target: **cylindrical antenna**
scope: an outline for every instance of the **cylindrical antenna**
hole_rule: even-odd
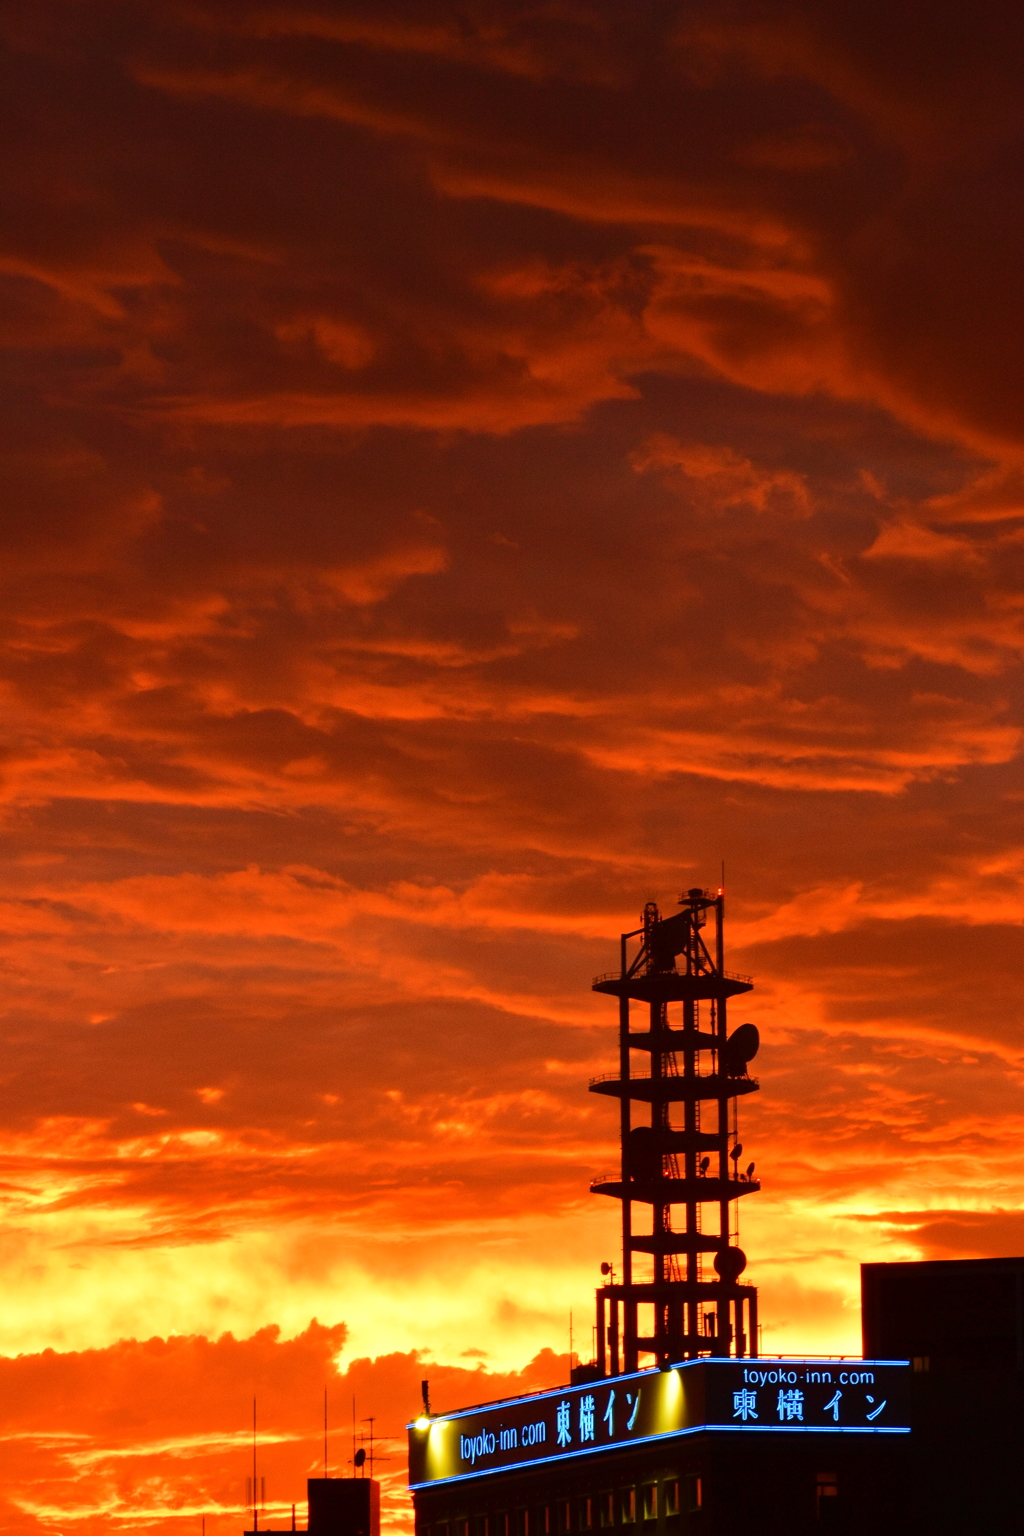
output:
[[[258,1528],[258,1514],[257,1503],[258,1495],[257,1472],[257,1401],[254,1395],[253,1404],[253,1457],[252,1492],[254,1523],[253,1527],[254,1531]]]
[[[328,1467],[328,1397],[327,1388],[325,1385],[324,1394],[324,1476],[326,1480],[329,1476]]]

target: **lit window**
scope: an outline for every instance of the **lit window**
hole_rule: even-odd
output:
[[[656,1484],[644,1485],[643,1492],[643,1515],[645,1519],[653,1519],[657,1517],[658,1511],[658,1492]]]
[[[593,1523],[593,1513],[592,1502],[589,1497],[585,1497],[579,1500],[579,1530],[590,1530]]]
[[[822,1504],[824,1500],[838,1497],[838,1483],[837,1474],[833,1472],[818,1472],[816,1480],[817,1511],[820,1519],[822,1512]]]
[[[703,1504],[702,1480],[700,1476],[691,1476],[687,1479],[688,1485],[689,1499],[688,1506],[691,1511],[699,1510]]]
[[[666,1515],[677,1515],[679,1511],[679,1486],[678,1481],[674,1480],[664,1484],[664,1506]]]
[[[636,1492],[635,1488],[622,1489],[622,1518],[624,1523],[634,1522],[636,1518]]]

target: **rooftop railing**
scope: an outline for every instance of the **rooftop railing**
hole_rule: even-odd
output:
[[[748,985],[753,985],[753,979],[752,975],[725,970],[720,973],[704,973],[708,978],[713,979],[718,975],[723,979],[734,981]],[[622,971],[613,971],[594,976],[592,986],[614,981],[624,980]],[[665,972],[656,974],[681,975],[686,973],[674,972]],[[650,973],[640,973],[645,976]],[[638,979],[636,976],[629,979]]]
[[[655,1080],[650,1072],[643,1073],[631,1073],[626,1081],[632,1082],[661,1081],[668,1083],[678,1083],[690,1081],[706,1082],[723,1074],[694,1074],[689,1078],[679,1074],[667,1074]],[[619,1071],[611,1071],[589,1078],[589,1085],[594,1086],[601,1083],[623,1080]],[[760,1081],[746,1072],[726,1074],[727,1080],[757,1083]]]

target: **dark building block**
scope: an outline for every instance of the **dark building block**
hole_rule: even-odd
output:
[[[380,1536],[380,1484],[370,1478],[308,1478],[308,1530],[311,1536]]]
[[[862,1265],[862,1316],[864,1347],[875,1359],[909,1358],[912,1362],[912,1426],[909,1470],[910,1536],[1016,1536],[1024,1531],[1024,1488],[1020,1471],[1024,1458],[1024,1258]]]
[[[867,1264],[861,1266],[863,1339],[865,1358],[917,1360],[919,1373],[927,1359],[931,1371],[953,1368],[986,1368],[1024,1370],[1024,1258]]]

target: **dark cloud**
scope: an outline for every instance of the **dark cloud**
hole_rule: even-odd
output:
[[[877,1212],[870,1219],[897,1232],[919,1248],[921,1258],[928,1260],[1018,1256],[1024,1248],[1024,1221],[1019,1211],[934,1210]]]

